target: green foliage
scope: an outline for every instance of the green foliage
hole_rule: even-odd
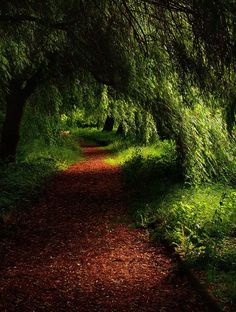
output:
[[[182,187],[179,183],[177,172],[174,173],[175,165],[175,158],[170,155],[169,145],[163,147],[163,152],[158,155],[153,154],[148,157],[141,156],[146,152],[140,148],[139,153],[131,154],[129,159],[124,163],[124,170],[126,181],[130,187],[134,186],[138,188],[138,192],[142,191],[140,195],[142,200],[147,200],[153,197],[156,198],[153,202],[141,203],[141,210],[136,213],[141,217],[140,222],[146,226],[156,220],[158,233],[162,235],[177,246],[179,251],[190,259],[197,259],[202,256],[211,258],[215,256],[216,247],[221,245],[227,237],[234,237],[236,228],[236,194],[232,188],[219,185],[204,185],[197,187]]]
[[[177,188],[172,190],[170,194],[166,195],[154,209],[155,213],[162,222],[160,224],[160,231],[165,229],[165,237],[176,245],[178,250],[190,259],[208,258],[215,257],[216,247],[221,245],[226,237],[230,237],[235,232],[235,215],[236,211],[235,198],[235,193],[228,188],[228,194],[223,193],[224,188],[219,186],[212,187],[202,186],[201,188],[193,189],[183,189]]]
[[[155,142],[158,136],[155,122],[153,117],[151,113],[144,109],[143,109],[141,105],[133,102],[130,98],[126,99],[123,98],[115,100],[116,99],[111,99],[112,105],[113,106],[111,112],[115,119],[117,124],[122,124],[124,131],[125,138],[134,143],[145,144],[149,144]]]
[[[4,193],[0,198],[4,207],[10,207],[27,193],[40,185],[45,176],[76,159],[78,151],[71,138],[61,138],[61,131],[80,126],[93,125],[102,126],[107,115],[114,117],[116,127],[121,124],[124,130],[125,143],[122,137],[93,130],[73,130],[73,134],[101,144],[109,144],[108,148],[115,153],[109,161],[123,165],[127,183],[140,189],[144,195],[151,198],[158,197],[158,201],[147,202],[140,214],[143,225],[155,222],[167,238],[177,246],[182,253],[192,261],[208,257],[216,269],[222,261],[232,269],[230,259],[235,259],[230,248],[224,250],[223,245],[232,246],[232,234],[235,230],[235,195],[227,184],[236,182],[235,137],[235,1],[194,0],[158,1],[133,0],[123,1],[56,1],[52,0],[44,2],[25,0],[19,3],[3,1],[0,10],[0,125],[2,126],[6,112],[7,95],[11,95],[11,83],[17,81],[21,91],[26,89],[31,96],[26,107],[22,123],[21,137],[17,153],[17,163],[7,166],[2,163],[0,183]],[[201,186],[201,182],[226,182],[226,190],[219,186]],[[180,175],[184,177],[190,188],[183,187]],[[191,187],[199,184],[199,188]],[[178,181],[178,186],[172,187]]]
[[[191,183],[199,183],[203,181],[217,180],[226,181],[231,181],[236,173],[236,169],[234,161],[235,157],[235,142],[232,142],[226,129],[226,126],[222,118],[222,112],[219,110],[213,110],[200,103],[190,108],[183,108],[182,113],[181,136],[184,143],[185,153],[184,165],[186,169],[186,178]]]
[[[80,150],[77,143],[71,138],[61,139],[61,144],[47,144],[43,139],[35,139],[30,144],[23,146],[24,152],[20,151],[19,159],[16,163],[8,164],[0,163],[0,186],[1,190],[0,201],[0,215],[11,209],[19,208],[23,209],[29,206],[31,200],[37,196],[44,186],[46,181],[59,170],[65,169],[70,164],[81,158]]]
[[[123,164],[126,185],[135,191],[135,197],[133,197],[132,211],[136,221],[137,226],[143,227],[150,231],[154,239],[164,239],[174,246],[176,249],[189,264],[205,272],[206,276],[212,274],[212,281],[208,279],[208,283],[213,282],[213,289],[221,288],[220,297],[227,302],[235,300],[235,288],[236,256],[235,252],[236,248],[235,242],[236,225],[236,194],[234,189],[228,185],[224,184],[202,184],[196,187],[185,185],[181,180],[176,162],[175,150],[173,145],[169,141],[162,143],[158,143],[162,150],[156,155],[151,151],[148,157],[144,157],[145,149],[141,147],[132,154],[127,153],[127,160]]]
[[[8,166],[3,164],[0,165],[0,184],[1,188],[0,205],[0,215],[10,210],[15,209],[18,205],[22,207],[28,206],[29,200],[35,197],[41,189],[44,181],[50,175],[55,172],[55,169],[53,161],[42,159],[30,163],[26,161],[9,165]]]
[[[198,184],[202,182],[217,181],[231,181],[235,175],[235,143],[233,138],[229,135],[224,117],[224,112],[221,106],[221,100],[215,94],[207,93],[202,93],[198,87],[194,87],[190,85],[186,86],[181,90],[178,81],[174,75],[166,81],[164,80],[160,87],[157,103],[152,102],[153,111],[153,115],[156,121],[158,131],[161,137],[175,139],[179,162],[186,180],[191,184]]]
[[[3,5],[0,10],[1,36],[0,45],[0,79],[1,111],[5,112],[5,99],[11,80],[19,80],[23,89],[36,74],[38,90],[31,96],[37,98],[37,105],[42,106],[51,118],[50,123],[57,123],[59,114],[63,115],[64,127],[94,125],[101,127],[107,114],[111,114],[116,120],[116,126],[122,124],[125,136],[131,141],[146,144],[154,142],[158,133],[161,137],[175,140],[183,173],[190,183],[213,180],[230,180],[234,172],[232,146],[225,130],[224,114],[226,110],[228,130],[233,129],[235,111],[233,106],[235,77],[233,66],[235,60],[234,45],[235,33],[233,12],[235,8],[233,1],[218,2],[210,1],[207,5],[201,0],[190,3],[180,1],[161,4],[155,1],[151,4],[144,1],[103,1],[98,2],[80,1],[67,3],[51,1],[41,5],[34,1],[25,1],[18,5],[12,3]],[[53,129],[59,133],[60,122],[58,128],[54,125]],[[49,139],[58,136],[48,133]],[[45,128],[41,133],[46,138]],[[4,15],[5,21],[1,20]]]
[[[26,145],[20,147],[18,153],[18,158],[19,162],[23,161],[30,162],[34,162],[39,160],[43,162],[45,160],[46,163],[51,162],[53,166],[56,170],[60,170],[64,169],[69,165],[76,161],[81,159],[81,152],[79,146],[77,142],[75,142],[74,138],[69,135],[68,137],[61,137],[53,142],[49,143],[42,139],[37,139],[33,140]]]
[[[85,141],[91,144],[96,144],[104,146],[108,146],[109,145],[117,139],[117,136],[114,131],[108,132],[104,132],[95,128],[83,128],[85,129],[79,128],[74,128],[76,129],[72,129],[72,132],[73,136],[79,139],[85,139]]]
[[[154,237],[160,239],[164,239],[175,246],[176,249],[189,264],[193,265],[204,272],[208,279],[207,283],[213,283],[212,288],[221,290],[217,295],[226,302],[235,301],[236,290],[235,286],[236,270],[236,243],[235,239],[236,227],[236,192],[229,187],[218,185],[203,185],[198,188],[184,188],[176,185],[169,189],[167,194],[163,193],[151,201],[144,200],[136,206],[137,223],[152,230]],[[214,272],[214,276],[213,280],[209,278],[210,272]]]
[[[45,87],[35,100],[37,104],[31,103],[27,107],[24,113],[21,130],[21,137],[17,152],[16,163],[7,164],[3,163],[0,164],[0,186],[1,190],[0,201],[0,214],[10,210],[28,205],[31,199],[35,197],[43,187],[46,181],[58,171],[64,169],[69,165],[81,159],[81,151],[78,144],[71,135],[63,136],[64,124],[61,118],[60,111],[63,105],[61,95],[56,87],[47,88]],[[50,92],[52,96],[51,98],[45,96],[46,92]],[[47,101],[51,101],[50,106]]]
[[[162,142],[158,141],[154,144],[146,146],[134,145],[130,142],[115,142],[108,148],[116,152],[114,156],[110,160],[111,162],[124,165],[124,171],[128,170],[127,174],[131,177],[133,176],[135,180],[141,178],[141,174],[145,174],[149,175],[152,170],[154,175],[156,174],[155,167],[159,169],[160,163],[170,163],[175,162],[176,156],[174,143],[166,140]]]
[[[226,305],[226,306],[230,304],[230,305],[234,306],[236,302],[236,277],[235,270],[233,271],[229,271],[225,272],[210,266],[208,266],[204,273],[214,295],[222,304],[222,306]],[[231,261],[235,261],[232,258],[232,252],[230,256],[231,257]],[[235,248],[235,244],[231,247]]]

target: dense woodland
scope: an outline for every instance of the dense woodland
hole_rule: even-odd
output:
[[[2,0],[0,6],[0,162],[0,214],[4,217],[7,212],[15,209],[21,200],[27,207],[32,195],[36,196],[46,178],[82,157],[75,139],[81,136],[89,140],[106,142],[113,155],[108,161],[122,165],[127,187],[139,189],[134,205],[137,225],[150,229],[154,236],[160,235],[174,245],[190,264],[201,268],[214,286],[223,303],[235,304],[236,298],[235,270],[236,200],[235,184],[236,180],[235,140],[236,92],[236,0],[88,0],[8,1]]]

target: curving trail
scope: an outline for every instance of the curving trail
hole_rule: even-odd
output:
[[[182,311],[207,311],[200,299],[185,278],[177,274],[175,263],[166,253],[165,248],[160,245],[155,246],[149,243],[144,231],[137,229],[133,229],[128,226],[128,195],[123,191],[120,167],[109,166],[103,160],[106,153],[103,149],[95,147],[85,147],[84,150],[87,160],[74,165],[57,176],[48,187],[42,199],[25,217],[19,224],[14,238],[10,238],[0,241],[0,311],[44,311],[115,312]]]

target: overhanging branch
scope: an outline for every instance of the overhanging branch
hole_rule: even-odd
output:
[[[15,16],[9,15],[1,15],[0,13],[0,22],[11,23],[21,23],[28,22],[37,24],[43,26],[55,29],[62,30],[67,30],[67,27],[72,25],[76,23],[79,20],[75,19],[68,21],[61,21],[55,22],[45,19],[42,18],[29,15],[13,15]]]

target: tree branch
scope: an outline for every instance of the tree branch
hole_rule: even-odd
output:
[[[15,16],[9,15],[1,15],[0,13],[0,22],[13,23],[18,23],[27,22],[34,23],[47,27],[66,31],[68,26],[75,24],[77,21],[76,19],[69,21],[65,21],[55,22],[45,19],[29,15],[21,15],[23,14],[17,15],[13,15]]]

